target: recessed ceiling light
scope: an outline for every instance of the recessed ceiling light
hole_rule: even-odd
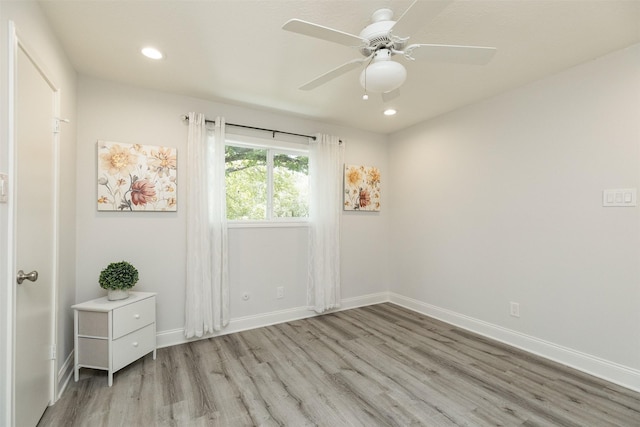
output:
[[[151,47],[146,47],[141,50],[141,53],[145,56],[149,58],[158,60],[163,58],[163,54],[158,49]]]
[[[384,110],[383,114],[387,116],[392,116],[396,114],[397,112],[398,111],[392,108],[389,108]]]

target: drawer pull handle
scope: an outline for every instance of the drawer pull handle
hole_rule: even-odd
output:
[[[140,317],[140,315],[139,314],[135,314],[134,317],[135,319],[139,319]]]
[[[136,347],[138,347],[138,342],[133,342],[133,346]]]

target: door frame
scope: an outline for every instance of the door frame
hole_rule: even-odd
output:
[[[14,252],[15,228],[14,207],[15,203],[14,190],[15,169],[14,165],[15,115],[15,79],[17,52],[17,38],[14,21],[8,21],[7,42],[7,76],[6,85],[7,97],[5,106],[6,110],[6,118],[7,158],[7,171],[8,181],[6,245],[3,249],[6,251],[5,277],[3,279],[3,287],[6,297],[2,302],[5,310],[3,332],[5,349],[4,354],[2,391],[4,396],[3,415],[0,423],[9,426],[13,426],[15,422],[14,417],[14,372],[15,298],[15,277]]]
[[[58,264],[60,223],[59,219],[60,181],[60,137],[59,132],[54,132],[54,120],[60,115],[60,89],[49,76],[51,75],[36,54],[28,46],[17,30],[13,21],[9,21],[8,54],[8,158],[9,191],[8,226],[7,246],[8,252],[7,267],[8,299],[7,328],[9,348],[7,356],[7,364],[11,374],[8,388],[7,417],[11,425],[15,425],[15,367],[16,353],[16,282],[15,277],[17,269],[16,260],[17,242],[16,237],[17,199],[15,194],[17,174],[17,118],[16,103],[18,71],[18,56],[19,50],[23,51],[54,92],[53,101],[53,111],[54,115],[51,119],[51,125],[53,149],[53,223],[53,258],[52,297],[50,303],[51,320],[49,335],[53,348],[57,349],[57,334],[59,271]],[[55,355],[49,362],[49,406],[57,401],[58,385],[56,370],[58,356],[55,350]]]

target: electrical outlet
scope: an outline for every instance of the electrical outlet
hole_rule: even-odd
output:
[[[277,299],[282,299],[284,296],[284,288],[283,286],[279,286],[278,288],[277,286]]]
[[[519,303],[515,302],[510,302],[510,315],[514,317],[520,317],[520,314]]]

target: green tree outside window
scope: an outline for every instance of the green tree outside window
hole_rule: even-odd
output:
[[[274,148],[254,147],[227,145],[225,149],[225,172],[226,186],[227,220],[247,220],[251,221],[270,220],[281,218],[301,218],[308,217],[308,156],[303,154]]]

